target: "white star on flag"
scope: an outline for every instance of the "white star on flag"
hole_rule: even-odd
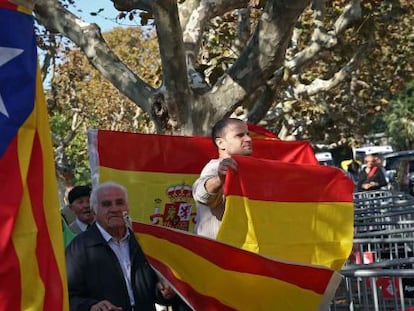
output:
[[[2,47],[0,47],[0,67],[12,59],[16,57],[22,53],[24,51],[21,49]],[[4,103],[0,93],[0,113],[4,114],[9,119],[9,115]]]

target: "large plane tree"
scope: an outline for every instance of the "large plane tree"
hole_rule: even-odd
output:
[[[381,110],[386,101],[383,96],[397,90],[409,74],[409,59],[401,57],[398,47],[394,51],[378,46],[378,18],[385,26],[392,25],[403,14],[408,15],[407,8],[408,4],[403,1],[370,1],[363,3],[358,0],[342,1],[270,0],[266,1],[220,0],[186,0],[177,2],[170,0],[112,0],[114,6],[125,15],[139,14],[155,26],[161,59],[160,85],[156,87],[149,84],[123,63],[105,42],[97,25],[82,21],[69,11],[70,4],[53,0],[36,0],[35,14],[39,23],[52,33],[59,33],[73,41],[83,52],[96,69],[122,93],[149,115],[158,133],[172,133],[185,135],[206,134],[214,122],[220,118],[235,112],[254,123],[264,120],[283,137],[287,135],[300,135],[309,123],[316,122],[327,135],[336,131],[339,137],[348,131],[353,122],[356,126],[365,117]],[[381,62],[384,53],[389,54],[393,52],[399,63],[399,68],[392,68],[394,80],[390,82],[385,78],[389,72],[367,72],[366,68],[373,60]],[[348,115],[348,129],[334,124],[340,115]],[[401,28],[409,26],[412,20],[402,21]],[[384,74],[384,81],[377,77],[377,82],[373,83],[375,75]]]

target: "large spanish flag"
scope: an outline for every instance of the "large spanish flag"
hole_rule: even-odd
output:
[[[323,267],[311,266],[268,258],[257,254],[239,249],[214,240],[198,236],[178,230],[135,222],[133,222],[132,227],[140,244],[150,263],[176,290],[187,303],[195,310],[224,311],[230,310],[245,311],[275,310],[292,311],[327,310],[341,277],[335,271]]]
[[[0,310],[68,310],[62,229],[59,212],[59,203],[50,133],[44,96],[37,62],[36,41],[32,14],[26,10],[5,0],[0,0],[0,217]]]
[[[127,186],[129,194],[130,213],[133,219],[147,223],[152,223],[191,231],[196,210],[191,191],[192,184],[198,177],[204,165],[211,159],[217,157],[217,151],[209,137],[174,136],[144,134],[98,130],[91,130],[88,136],[93,182],[96,183],[111,180]],[[313,151],[309,143],[296,141],[281,141],[273,138],[271,139],[254,139],[254,157],[276,159],[287,162],[298,163],[318,164]]]
[[[340,170],[332,167],[308,165],[247,157],[235,156],[238,163],[238,172],[230,171],[226,177],[225,191],[226,199],[226,206],[222,224],[218,233],[217,239],[234,246],[276,258],[314,265],[322,265],[336,270],[340,270],[351,252],[353,240],[353,182]]]

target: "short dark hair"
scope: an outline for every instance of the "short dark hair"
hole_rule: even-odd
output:
[[[244,123],[244,121],[240,119],[227,117],[222,119],[216,122],[212,129],[211,136],[213,143],[216,147],[218,147],[215,140],[220,137],[223,134],[224,130],[228,125],[238,123]]]
[[[360,165],[357,161],[353,160],[348,166],[347,171],[353,173],[358,173],[359,171]]]

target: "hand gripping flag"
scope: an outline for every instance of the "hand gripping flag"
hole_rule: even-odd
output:
[[[34,31],[33,18],[28,11],[5,0],[0,0],[0,217],[0,311],[21,310],[68,310],[62,229],[59,211],[59,204],[50,133],[44,96],[37,64],[36,42]]]
[[[226,205],[222,223],[216,239],[228,244],[278,259],[289,260],[306,264],[321,265],[337,270],[341,269],[351,252],[353,240],[353,183],[341,170],[331,167],[291,163],[247,157],[235,156],[238,166],[238,172],[231,171],[227,172],[225,188]]]
[[[173,287],[193,310],[226,311],[234,310],[241,311],[264,311],[273,310],[294,311],[327,310],[341,277],[333,270],[322,267],[305,265],[292,262],[276,260],[230,246],[220,242],[169,228],[133,222],[132,227],[139,242],[150,263]]]

